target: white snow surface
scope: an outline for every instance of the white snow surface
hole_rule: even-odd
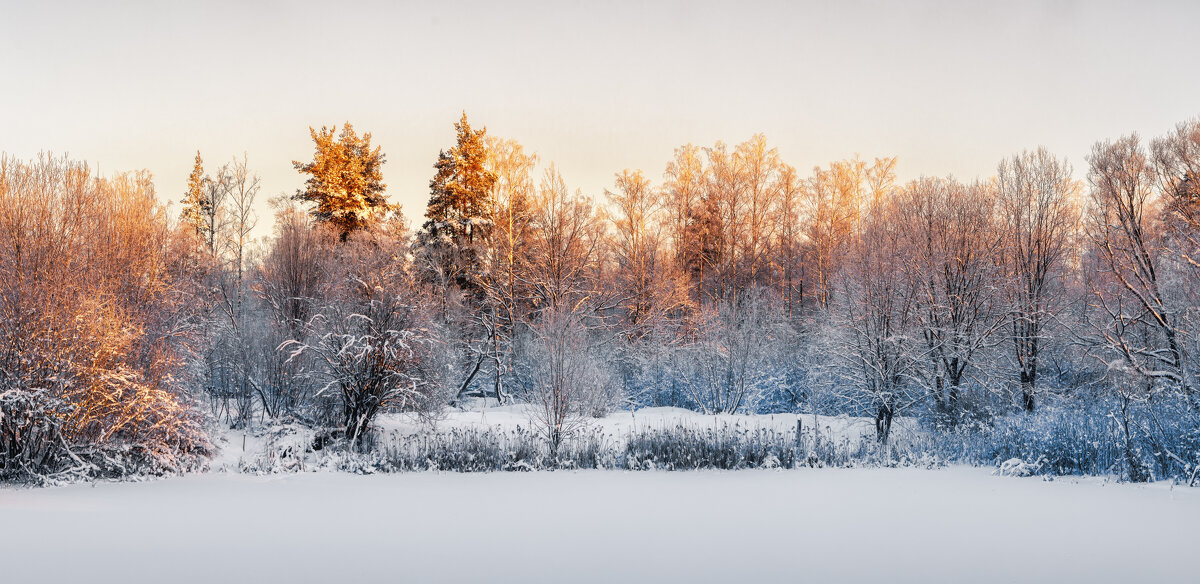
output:
[[[824,469],[670,472],[593,471],[466,474],[431,472],[361,476],[342,473],[305,473],[262,476],[219,472],[144,482],[86,484],[44,489],[0,488],[0,582],[289,582],[889,582],[1195,582],[1200,575],[1194,563],[1200,520],[1200,491],[1161,484],[1132,485],[1089,479],[1052,481],[993,476],[989,470],[952,467],[940,469]]]

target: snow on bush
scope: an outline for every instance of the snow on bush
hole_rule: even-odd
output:
[[[1036,474],[1041,466],[1041,461],[1032,464],[1024,461],[1018,458],[1010,458],[999,465],[997,472],[1000,476],[1027,477]]]
[[[804,416],[809,422],[797,436],[795,415],[763,416],[709,416],[672,408],[616,413],[593,421],[563,439],[555,450],[547,441],[543,431],[524,406],[504,406],[473,412],[450,412],[436,423],[410,416],[384,418],[384,423],[359,443],[294,420],[230,438],[225,453],[212,467],[251,473],[279,473],[332,470],[360,473],[419,471],[485,472],[577,469],[677,470],[871,466],[937,466],[929,455],[909,451],[908,441],[898,439],[885,446],[874,441],[869,420]]]

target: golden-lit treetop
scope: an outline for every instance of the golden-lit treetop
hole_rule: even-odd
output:
[[[206,180],[203,169],[203,162],[200,152],[197,151],[194,161],[194,165],[188,179],[188,188],[182,201],[183,207],[180,218],[183,223],[191,228],[198,235],[203,235],[205,224],[204,216],[211,205],[205,192],[205,184]]]
[[[310,127],[310,133],[315,145],[314,159],[310,162],[293,161],[294,168],[301,173],[310,175],[303,188],[297,191],[295,199],[316,204],[311,211],[314,217],[336,228],[344,239],[353,231],[364,227],[377,215],[393,208],[386,202],[381,167],[386,159],[378,146],[372,149],[370,132],[359,137],[347,121],[335,139],[333,128],[324,127],[318,132]]]
[[[441,230],[449,229],[454,237],[464,235],[470,228],[465,226],[474,220],[486,217],[489,210],[488,199],[498,176],[489,167],[488,145],[486,139],[486,128],[473,130],[464,112],[459,122],[455,124],[457,144],[448,150],[441,151],[435,165],[436,173],[430,184],[431,195],[426,213],[427,229],[439,225]]]

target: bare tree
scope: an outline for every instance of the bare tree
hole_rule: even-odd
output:
[[[888,442],[894,417],[920,401],[924,395],[913,386],[920,373],[920,363],[924,358],[917,338],[918,322],[916,299],[919,288],[896,258],[906,254],[904,227],[898,215],[898,206],[894,199],[882,201],[868,211],[859,234],[854,238],[848,254],[846,270],[842,274],[845,300],[841,303],[848,375],[852,389],[841,396],[874,413],[877,439],[882,443]]]
[[[598,345],[611,342],[601,317],[615,306],[614,293],[601,287],[605,226],[591,201],[578,193],[571,195],[558,171],[553,166],[545,172],[533,209],[531,238],[522,273],[532,294],[531,311],[524,323],[532,341],[525,353],[525,398],[535,405],[534,420],[544,431],[554,457],[562,441],[575,428],[584,413],[599,413],[610,407],[615,398],[611,390],[615,385],[605,379],[605,371],[594,357]]]
[[[528,253],[524,254],[524,265],[522,273],[531,292],[533,310],[571,304],[574,298],[598,293],[598,279],[604,245],[605,227],[598,214],[592,201],[579,193],[571,194],[558,170],[552,166],[546,170],[540,185],[533,213],[532,232]]]
[[[1078,197],[1082,185],[1072,178],[1072,168],[1065,159],[1057,159],[1044,149],[1039,149],[1003,160],[999,165],[997,182],[1006,274],[1004,285],[1010,312],[1009,322],[1013,353],[1019,369],[1018,373],[1023,407],[1030,412],[1035,408],[1040,361],[1047,342],[1046,330],[1058,307],[1062,305],[1062,276],[1072,253],[1079,220]]]
[[[830,310],[833,297],[833,281],[839,271],[846,247],[855,231],[861,212],[861,180],[864,167],[859,160],[831,164],[829,169],[814,168],[813,175],[807,180],[805,203],[805,234],[812,256],[809,262],[812,267],[814,288],[813,293],[818,306],[825,311]]]
[[[677,266],[669,257],[663,228],[664,202],[662,193],[653,187],[640,171],[625,171],[616,177],[616,191],[605,191],[612,208],[612,222],[615,228],[612,249],[615,271],[615,281],[624,313],[628,321],[628,338],[637,340],[656,327],[661,319],[687,302],[682,275]]]
[[[258,394],[264,413],[271,416],[271,401],[255,378],[255,363],[251,361],[246,310],[246,273],[251,234],[258,220],[252,205],[260,188],[260,178],[249,170],[246,156],[223,167],[228,191],[219,210],[226,217],[216,237],[225,243],[219,246],[215,268],[220,294],[219,310],[224,313],[226,327],[219,334],[220,359],[225,361],[224,367],[229,373],[224,385],[225,393],[236,399],[239,424],[245,427],[253,414],[253,397]]]
[[[784,329],[777,300],[765,288],[753,287],[735,296],[719,300],[702,307],[696,319],[694,339],[682,352],[686,361],[680,368],[681,381],[689,398],[706,413],[735,413],[753,409],[769,386],[779,382],[780,372],[772,369],[771,357],[776,346],[784,341]]]
[[[1185,365],[1182,333],[1178,326],[1179,309],[1172,304],[1165,289],[1164,240],[1160,211],[1162,202],[1154,188],[1154,169],[1136,135],[1129,135],[1112,142],[1097,142],[1089,158],[1090,169],[1088,177],[1093,210],[1086,229],[1105,277],[1096,281],[1093,292],[1103,320],[1093,327],[1102,345],[1116,353],[1122,365],[1157,384],[1179,387],[1190,393],[1190,375]]]
[[[1174,131],[1151,141],[1151,148],[1159,190],[1166,199],[1166,225],[1174,257],[1183,262],[1194,273],[1200,270],[1200,117],[1179,124]]]
[[[779,180],[780,187],[779,196],[778,225],[774,246],[775,261],[781,297],[788,317],[792,318],[804,302],[805,265],[802,261],[803,247],[800,208],[802,203],[803,187],[793,167],[784,164],[780,169]]]
[[[289,358],[288,353],[275,350],[283,343],[306,343],[310,331],[308,324],[324,304],[329,294],[330,278],[327,268],[327,259],[332,255],[336,238],[333,232],[318,225],[289,198],[278,198],[271,202],[276,206],[274,234],[270,247],[257,267],[252,288],[264,311],[263,318],[267,321],[260,332],[264,345],[260,353],[259,365],[263,371],[259,383],[270,404],[266,409],[276,415],[287,412],[297,413],[307,407],[312,389],[301,375],[304,365],[302,357]]]
[[[334,396],[341,415],[335,417],[352,445],[358,446],[378,413],[389,410],[425,412],[442,405],[444,399],[434,349],[435,338],[429,333],[433,327],[429,312],[419,298],[411,274],[394,260],[405,252],[402,235],[388,230],[385,223],[352,234],[343,244],[337,247],[333,290],[327,303],[306,324],[306,341],[288,341],[280,347],[296,357],[309,353],[320,366],[311,373],[323,384],[318,394]]]
[[[214,258],[222,254],[224,241],[223,234],[226,233],[227,221],[226,202],[234,188],[234,176],[228,163],[220,167],[214,175],[206,175],[203,180],[204,197],[207,203],[201,210],[201,219],[203,226],[204,243],[210,253]]]
[[[965,186],[953,180],[925,178],[911,183],[900,198],[906,214],[903,218],[897,217],[905,234],[904,254],[908,277],[916,286],[915,308],[925,346],[926,361],[925,378],[935,404],[952,424],[958,415],[964,382],[973,368],[978,369],[979,354],[992,344],[992,334],[1003,324],[1005,316],[998,293],[1000,234],[993,223],[994,189],[984,182]]]
[[[229,229],[225,236],[230,255],[229,260],[234,283],[231,296],[226,293],[226,303],[231,309],[231,320],[243,320],[244,284],[248,250],[251,242],[251,234],[258,221],[253,206],[260,188],[260,177],[249,170],[246,155],[240,160],[235,160],[230,167],[229,176],[230,188],[228,197],[229,213]]]
[[[781,187],[779,176],[782,163],[775,148],[768,148],[764,134],[757,134],[748,140],[738,145],[735,152],[745,191],[744,223],[747,231],[746,236],[738,241],[740,261],[744,266],[743,285],[769,285],[769,274],[765,269],[769,243],[776,233],[776,216]]]
[[[692,258],[700,256],[702,244],[696,237],[696,230],[689,228],[693,220],[695,208],[699,205],[707,182],[707,175],[700,149],[691,144],[675,149],[675,159],[668,163],[664,176],[664,194],[670,209],[669,215],[670,235],[677,264],[682,273],[688,272]]]
[[[536,195],[532,172],[537,163],[536,154],[527,154],[522,146],[514,140],[505,140],[488,136],[488,168],[496,176],[489,199],[492,235],[488,240],[489,245],[488,254],[490,269],[482,280],[488,307],[481,316],[490,341],[490,354],[493,376],[493,392],[499,402],[504,403],[508,397],[504,387],[504,379],[514,371],[513,346],[519,322],[527,313],[529,296],[520,273],[524,262],[519,258],[526,250],[530,236],[533,201]]]
[[[615,400],[613,392],[617,385],[610,377],[609,369],[597,358],[595,333],[596,317],[583,310],[578,304],[561,304],[545,308],[536,321],[529,323],[530,342],[525,354],[528,364],[525,397],[533,406],[533,419],[546,438],[552,459],[558,458],[562,443],[582,427],[588,416],[604,415]]]

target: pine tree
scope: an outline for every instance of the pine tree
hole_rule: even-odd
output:
[[[355,230],[365,228],[373,218],[392,209],[384,194],[386,186],[382,181],[381,165],[386,161],[379,147],[371,148],[371,133],[366,133],[359,137],[347,121],[335,140],[333,128],[324,127],[318,132],[310,127],[310,134],[315,143],[314,161],[307,163],[293,161],[294,168],[301,173],[310,175],[303,189],[296,191],[295,199],[316,204],[311,213],[316,219],[329,224],[339,231],[343,241]]]
[[[455,126],[457,137],[455,147],[440,152],[434,167],[436,172],[430,183],[431,196],[426,213],[427,220],[418,236],[418,252],[426,269],[426,278],[465,290],[477,291],[478,280],[484,273],[483,247],[491,230],[490,209],[491,191],[498,176],[488,168],[488,148],[486,138],[486,128],[473,131],[464,112],[461,119]]]
[[[687,210],[687,222],[684,227],[685,246],[680,250],[684,257],[684,265],[693,282],[699,300],[713,299],[723,297],[726,290],[720,290],[718,272],[724,259],[722,255],[726,242],[718,198],[706,192],[693,207]]]
[[[209,213],[211,203],[206,192],[206,183],[208,179],[203,174],[203,162],[200,152],[197,151],[194,161],[194,167],[188,179],[188,188],[182,201],[183,207],[179,220],[193,229],[196,234],[203,240],[207,240],[205,218]]]
[[[430,184],[431,196],[426,213],[427,221],[424,226],[425,230],[447,236],[456,241],[466,240],[471,241],[474,237],[473,228],[479,225],[481,219],[487,217],[489,194],[497,178],[495,173],[487,169],[488,153],[486,139],[486,128],[473,131],[464,112],[459,122],[455,124],[457,135],[456,145],[450,149],[441,151],[435,164],[436,173]]]

